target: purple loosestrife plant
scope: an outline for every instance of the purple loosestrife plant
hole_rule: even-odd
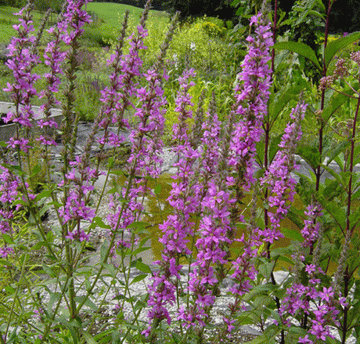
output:
[[[197,250],[196,260],[190,265],[195,269],[191,272],[189,271],[188,291],[193,295],[192,305],[187,308],[181,308],[178,318],[180,321],[184,321],[183,325],[187,328],[198,325],[202,327],[210,321],[210,311],[214,303],[219,291],[218,286],[224,276],[224,264],[228,264],[228,247],[232,241],[229,237],[230,224],[228,207],[236,200],[231,200],[228,192],[222,190],[222,186],[217,183],[222,181],[217,178],[218,161],[220,156],[219,148],[220,144],[221,123],[217,118],[216,112],[212,111],[207,114],[206,119],[202,126],[202,134],[200,138],[199,150],[201,154],[199,161],[200,168],[199,175],[199,189],[203,195],[200,200],[199,214],[201,218],[197,231],[197,238],[195,246]],[[198,334],[201,335],[201,329]]]
[[[310,205],[305,213],[307,217],[304,222],[305,226],[301,232],[304,240],[298,253],[298,257],[295,257],[296,262],[294,283],[286,289],[286,295],[282,300],[282,304],[279,311],[283,324],[290,328],[293,324],[294,320],[301,320],[301,327],[306,323],[308,318],[310,318],[307,334],[299,337],[299,343],[307,343],[311,344],[315,343],[319,340],[324,341],[328,338],[334,338],[330,330],[332,326],[340,326],[338,319],[339,312],[339,307],[347,307],[346,299],[331,286],[327,287],[323,286],[322,280],[326,278],[325,274],[319,265],[317,247],[315,250],[312,264],[308,264],[305,258],[305,254],[306,250],[312,249],[316,241],[319,240],[317,246],[321,245],[319,234],[319,229],[320,225],[319,218],[323,215],[320,204],[314,205]],[[305,275],[307,283],[303,282]],[[302,277],[300,283],[300,273]]]
[[[268,66],[268,62],[271,60],[269,49],[273,44],[270,24],[265,15],[260,13],[256,16],[253,16],[249,24],[254,27],[255,37],[250,36],[247,38],[248,44],[248,52],[242,64],[242,70],[238,76],[238,83],[235,89],[235,103],[232,116],[236,118],[230,144],[229,165],[234,167],[234,184],[237,189],[236,199],[241,199],[242,187],[247,192],[253,182],[254,157],[256,150],[256,143],[260,141],[263,132],[262,127],[262,121],[267,111],[267,102],[269,98],[270,77],[271,71]]]
[[[347,158],[337,181],[346,180],[346,202],[345,225],[335,217],[344,207],[334,214],[330,198],[314,196],[301,231],[303,239],[295,259],[295,277],[289,277],[280,285],[274,282],[262,284],[262,270],[255,265],[258,260],[274,267],[269,251],[262,253],[262,247],[269,247],[281,236],[280,221],[287,215],[294,196],[295,181],[290,177],[296,166],[293,155],[301,135],[300,123],[306,108],[302,102],[294,109],[274,159],[260,180],[254,178],[256,147],[266,131],[265,141],[270,139],[270,121],[264,124],[270,87],[269,50],[272,44],[270,28],[265,15],[259,14],[250,19],[255,34],[247,38],[249,50],[243,62],[235,92],[235,105],[222,126],[213,107],[204,119],[200,110],[191,136],[192,102],[189,92],[194,71],[188,71],[179,79],[180,89],[175,102],[180,121],[174,127],[174,153],[178,156],[177,169],[168,201],[174,212],[160,225],[164,250],[155,273],[135,256],[143,247],[144,240],[136,247],[139,240],[138,232],[145,228],[141,218],[146,211],[147,197],[153,194],[149,182],[160,177],[162,161],[164,117],[166,106],[163,64],[168,41],[163,47],[154,68],[144,72],[141,55],[147,33],[145,25],[150,1],[135,32],[129,39],[129,54],[123,55],[126,21],[117,47],[109,62],[113,68],[109,87],[102,92],[103,105],[81,156],[75,157],[76,134],[79,117],[72,114],[78,66],[77,54],[80,36],[90,19],[84,8],[88,0],[68,0],[57,25],[48,31],[54,38],[46,47],[44,61],[50,72],[43,74],[47,86],[40,94],[45,118],[37,123],[44,132],[37,139],[44,147],[48,181],[52,181],[51,150],[55,144],[50,129],[57,129],[49,109],[60,104],[59,87],[63,77],[68,81],[62,106],[65,119],[62,129],[64,144],[62,182],[50,186],[36,196],[26,184],[28,171],[23,168],[21,157],[28,157],[34,148],[30,130],[34,118],[30,100],[38,94],[33,85],[39,77],[32,71],[39,61],[34,46],[38,40],[30,36],[32,31],[30,6],[20,12],[21,18],[17,37],[12,40],[8,64],[16,80],[7,86],[17,110],[8,114],[5,120],[17,123],[17,134],[6,144],[13,157],[2,164],[0,174],[0,229],[4,243],[0,249],[1,267],[12,280],[1,292],[0,310],[5,312],[5,326],[0,324],[0,342],[59,343],[65,338],[78,343],[91,340],[97,318],[108,305],[107,296],[112,289],[118,293],[117,324],[113,328],[106,323],[94,341],[116,340],[134,342],[144,335],[153,343],[159,341],[158,330],[163,319],[172,326],[174,317],[179,321],[183,344],[191,337],[202,343],[217,301],[225,290],[232,299],[223,315],[223,325],[215,340],[222,342],[241,321],[239,314],[245,300],[249,302],[251,315],[256,317],[259,311],[265,337],[275,328],[273,324],[267,332],[265,320],[271,313],[278,321],[283,343],[295,333],[299,343],[314,343],[331,339],[330,326],[341,328],[343,344],[356,319],[356,303],[351,304],[351,288],[358,294],[358,283],[352,277],[358,266],[353,254],[360,247],[354,234],[359,218],[351,202],[357,197],[353,192],[359,187],[354,169],[356,162],[356,120],[360,105],[359,98],[354,120],[349,121],[344,154]],[[113,211],[104,222],[99,216],[99,207],[105,192],[105,185],[95,206],[92,201],[105,147],[114,149],[124,142],[123,130],[130,131],[131,151],[125,169],[126,181],[119,193],[114,193],[108,206]],[[109,230],[101,247],[100,264],[90,266],[84,253],[98,227]],[[341,261],[333,282],[323,271],[328,255],[321,245],[325,239]],[[338,61],[333,79],[329,76],[322,80],[323,90],[351,74],[342,59]],[[32,252],[41,252],[41,274],[48,277],[34,282],[28,268]],[[148,295],[140,295],[131,289],[132,284],[147,275],[153,274]],[[90,163],[91,145],[99,128],[104,130],[95,168]],[[258,196],[264,188],[269,191],[264,205],[271,208],[263,213],[270,223],[259,224]],[[49,207],[53,207],[60,228],[44,223],[39,216]],[[257,294],[271,302],[267,309],[256,310]],[[140,316],[147,299],[150,308],[145,331]],[[26,225],[18,221],[18,211],[21,207],[30,210]],[[35,243],[24,250],[21,226]],[[252,191],[251,216],[243,203],[245,194]],[[144,273],[134,281],[130,273],[134,266]],[[125,111],[134,111],[134,120],[131,125],[125,117]],[[115,168],[110,158],[105,184]],[[187,276],[183,278],[182,264],[187,259],[189,264]],[[352,64],[360,65],[360,54],[351,55]],[[343,236],[331,237],[331,223]],[[236,256],[231,254],[237,241],[242,245]],[[131,309],[132,315],[124,317],[127,304]],[[108,257],[117,254],[119,259],[114,264]],[[236,239],[239,228],[245,228],[243,235]],[[109,126],[117,125],[117,132],[111,133]],[[99,288],[104,297],[95,297]],[[322,192],[323,187],[318,185],[313,189]],[[350,93],[358,97],[358,92],[353,88]],[[316,184],[320,181],[320,171],[316,176]],[[231,287],[223,283],[227,276]],[[271,155],[268,146],[264,155]],[[172,315],[169,306],[176,306]],[[63,52],[64,42],[69,51]]]
[[[128,158],[129,175],[136,176],[136,179],[129,179],[125,184],[122,194],[128,201],[127,207],[124,209],[120,203],[117,207],[113,198],[112,205],[116,214],[108,217],[113,233],[117,233],[120,227],[124,231],[131,223],[141,220],[141,215],[144,210],[143,202],[146,195],[151,193],[151,189],[147,186],[147,176],[154,178],[159,177],[161,170],[162,159],[159,157],[162,151],[163,144],[161,137],[163,132],[164,122],[164,107],[166,103],[163,95],[163,91],[161,87],[161,77],[156,70],[149,70],[144,76],[148,83],[148,88],[138,88],[137,95],[139,99],[139,105],[135,110],[135,115],[139,120],[138,125],[130,132],[130,140],[132,143],[132,147],[129,159]],[[131,242],[124,241],[124,232],[122,232],[122,237],[116,246],[119,247],[123,246],[127,247],[131,247]]]
[[[150,325],[144,333],[147,336],[151,335],[151,342],[156,338],[153,332],[162,320],[166,319],[169,325],[171,324],[171,318],[167,308],[167,304],[174,304],[176,300],[176,291],[180,278],[179,272],[182,267],[179,262],[180,258],[189,255],[192,253],[187,246],[188,238],[194,236],[194,224],[191,220],[191,215],[196,212],[198,205],[197,198],[197,194],[194,190],[193,171],[194,164],[199,155],[198,151],[192,147],[187,132],[187,120],[192,117],[192,111],[188,108],[193,105],[189,93],[189,88],[195,84],[188,79],[194,75],[194,70],[184,71],[182,76],[179,78],[180,88],[176,101],[177,108],[174,110],[179,113],[179,123],[174,125],[173,129],[174,133],[173,137],[175,144],[173,151],[178,155],[178,161],[175,165],[179,169],[173,178],[178,180],[172,184],[172,189],[168,201],[174,210],[173,214],[168,216],[167,220],[163,224],[159,226],[163,233],[162,238],[158,240],[164,245],[164,250],[162,254],[162,261],[156,262],[160,267],[160,269],[153,278],[152,284],[149,288],[149,299],[148,304],[151,308],[148,315]]]
[[[301,122],[304,118],[306,109],[306,105],[302,102],[294,109],[290,115],[292,121],[285,127],[285,132],[279,145],[280,149],[277,153],[269,168],[265,173],[264,177],[260,181],[261,185],[266,185],[269,189],[270,195],[268,198],[269,206],[277,211],[275,212],[269,212],[268,215],[270,219],[271,226],[260,231],[263,241],[272,244],[284,235],[279,230],[281,220],[285,218],[291,203],[294,199],[296,181],[291,175],[292,171],[298,167],[294,160],[294,156],[297,144],[301,138]]]
[[[7,67],[12,70],[15,80],[12,84],[8,84],[4,91],[11,92],[11,98],[15,104],[16,108],[15,112],[9,112],[5,119],[5,123],[12,122],[16,123],[25,128],[30,128],[32,125],[31,121],[34,119],[34,115],[31,104],[31,100],[37,93],[34,84],[41,77],[33,72],[33,67],[39,63],[39,58],[32,47],[35,42],[35,36],[29,36],[34,30],[31,12],[32,8],[30,4],[15,14],[20,16],[20,24],[14,25],[14,29],[18,32],[18,37],[14,37],[8,47],[10,59],[6,63]],[[20,145],[24,146],[28,142],[28,138],[20,138],[18,133],[16,138],[19,142],[12,144],[17,146]]]
[[[223,152],[223,155],[227,154],[228,163],[222,163],[229,166],[222,169],[228,170],[229,174],[226,178],[226,186],[232,190],[231,196],[237,201],[230,207],[231,226],[235,227],[238,222],[243,222],[244,218],[240,216],[239,203],[243,197],[245,191],[249,191],[251,183],[255,182],[253,177],[254,163],[254,158],[256,151],[256,144],[261,138],[262,132],[262,121],[267,110],[267,102],[269,97],[270,77],[271,71],[267,64],[270,59],[269,47],[273,45],[270,26],[265,15],[260,13],[251,19],[250,23],[255,29],[255,37],[250,36],[247,38],[248,44],[248,52],[242,64],[242,70],[237,78],[239,82],[235,89],[235,104],[229,118],[230,132],[226,134],[230,138],[229,153]],[[238,240],[244,244],[244,252],[233,261],[233,272],[231,276],[235,283],[229,290],[236,298],[235,302],[230,305],[230,317],[225,317],[228,330],[233,328],[233,321],[232,317],[240,307],[240,298],[251,289],[251,281],[255,279],[256,271],[253,265],[253,260],[257,251],[256,247],[260,245],[259,238],[255,235],[253,226],[248,226],[249,230],[248,238],[244,235]],[[224,146],[223,151],[228,147]]]

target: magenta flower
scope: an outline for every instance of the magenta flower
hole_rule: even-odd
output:
[[[158,321],[166,318],[170,324],[171,320],[166,305],[169,301],[174,302],[177,281],[180,277],[178,273],[182,266],[178,263],[179,257],[190,254],[191,252],[186,245],[188,241],[187,237],[194,234],[193,224],[189,217],[195,212],[198,207],[197,195],[193,187],[195,186],[193,180],[194,173],[193,168],[195,160],[199,157],[199,153],[191,146],[189,138],[187,134],[187,119],[191,118],[192,113],[189,107],[192,106],[191,98],[187,91],[194,84],[188,80],[195,73],[191,70],[185,72],[181,78],[179,78],[180,88],[176,101],[176,110],[179,114],[179,123],[174,125],[173,132],[173,138],[176,144],[172,151],[178,154],[178,162],[174,165],[179,168],[175,176],[178,182],[173,184],[173,188],[168,199],[169,203],[174,208],[174,213],[168,216],[167,220],[158,227],[163,231],[163,236],[159,240],[164,246],[162,257],[164,261],[158,262],[160,269],[153,278],[153,284],[151,288],[148,303],[151,309],[148,315],[149,325],[153,320]]]
[[[262,127],[262,121],[267,109],[267,102],[269,97],[270,77],[271,71],[267,64],[270,59],[269,47],[273,45],[270,23],[267,20],[260,12],[257,16],[252,17],[250,24],[255,26],[255,38],[250,36],[247,38],[248,44],[248,52],[242,64],[242,70],[238,76],[238,84],[235,89],[235,96],[236,102],[232,115],[235,119],[235,123],[231,138],[229,156],[229,165],[233,167],[236,171],[235,175],[237,176],[236,185],[241,185],[245,190],[249,190],[251,182],[254,182],[253,173],[254,158],[256,150],[256,144],[260,139],[263,132]]]
[[[294,155],[296,150],[297,144],[301,138],[301,127],[300,122],[304,117],[306,109],[306,105],[302,103],[290,112],[290,116],[292,120],[285,128],[285,132],[279,145],[280,149],[277,153],[269,168],[265,173],[264,177],[260,181],[262,185],[266,185],[269,189],[269,206],[273,208],[277,212],[269,212],[268,214],[271,224],[269,228],[266,228],[259,233],[265,242],[273,243],[273,242],[284,236],[279,230],[281,220],[285,217],[294,199],[296,180],[290,175],[294,170],[298,168],[294,159]]]
[[[33,45],[35,41],[35,36],[30,36],[30,33],[34,31],[33,23],[31,13],[31,6],[26,6],[18,13],[20,24],[14,25],[14,29],[18,32],[18,37],[13,37],[9,46],[9,58],[6,64],[13,74],[15,80],[12,84],[8,83],[4,91],[11,93],[11,98],[16,106],[15,112],[9,112],[4,119],[5,123],[12,122],[17,123],[21,126],[28,128],[32,126],[31,122],[34,118],[34,114],[32,110],[31,100],[37,93],[34,84],[41,77],[32,71],[35,65],[39,63],[39,58],[36,54]],[[24,146],[20,144],[15,147],[22,149]],[[10,143],[10,147],[14,148],[14,143]],[[21,139],[17,137],[16,140]]]

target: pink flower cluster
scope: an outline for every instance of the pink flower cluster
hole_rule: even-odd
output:
[[[286,216],[291,203],[294,199],[296,180],[291,176],[291,172],[297,168],[294,158],[296,147],[302,135],[300,122],[304,118],[307,105],[303,103],[297,105],[290,115],[293,121],[286,125],[285,132],[279,145],[280,149],[277,153],[269,168],[261,180],[261,184],[269,187],[270,195],[268,199],[270,208],[271,207],[277,211],[268,213],[271,224],[270,228],[266,228],[259,234],[263,237],[263,241],[271,243],[284,236],[279,230],[281,220]]]
[[[317,204],[312,204],[307,207],[307,211],[304,212],[307,217],[308,218],[304,221],[305,225],[303,229],[302,228],[301,233],[304,239],[304,241],[302,244],[303,247],[312,247],[318,238],[319,234],[320,223],[315,220],[322,215],[322,210],[320,204],[316,203]]]
[[[200,140],[200,145],[199,150],[201,154],[199,161],[200,167],[198,173],[198,178],[199,182],[197,187],[200,205],[199,209],[200,219],[199,227],[197,231],[198,238],[195,245],[197,249],[196,261],[191,265],[194,269],[189,275],[188,291],[193,295],[192,305],[186,309],[182,308],[179,313],[178,320],[183,321],[185,327],[198,325],[205,326],[204,319],[209,316],[209,311],[215,300],[215,295],[217,291],[217,286],[220,281],[217,275],[216,269],[221,269],[224,264],[228,263],[228,247],[232,241],[229,237],[230,227],[229,213],[228,208],[236,200],[230,199],[230,195],[227,191],[222,191],[224,181],[217,179],[218,160],[220,155],[219,149],[221,129],[220,124],[215,113],[208,113],[206,120],[202,126],[203,135]]]
[[[0,166],[0,200],[1,204],[0,215],[0,230],[2,234],[11,233],[12,229],[12,220],[14,216],[14,213],[11,206],[14,201],[18,199],[19,195],[19,185],[20,183],[17,177],[12,174],[7,168]],[[5,247],[0,247],[0,256],[5,259],[14,250],[5,243]]]
[[[30,36],[30,33],[34,31],[33,23],[31,13],[31,7],[27,6],[17,13],[20,23],[19,25],[14,25],[14,29],[18,32],[18,37],[13,37],[8,47],[9,51],[9,60],[5,63],[12,71],[15,79],[12,84],[8,83],[4,91],[11,92],[11,98],[16,106],[16,111],[8,113],[4,120],[6,122],[13,122],[27,128],[32,126],[31,121],[34,117],[31,104],[31,98],[38,94],[35,88],[35,82],[41,77],[33,72],[33,67],[39,63],[39,58],[33,49],[33,45],[35,41],[35,36]]]
[[[255,27],[255,38],[250,36],[247,39],[248,43],[248,52],[242,64],[242,70],[239,74],[238,79],[238,84],[235,89],[235,96],[236,102],[233,115],[237,118],[231,140],[229,158],[229,165],[236,169],[236,175],[237,179],[235,184],[243,187],[249,191],[250,184],[254,182],[253,175],[254,156],[256,151],[256,143],[260,141],[261,136],[263,132],[262,127],[262,120],[267,111],[267,103],[269,96],[270,79],[271,71],[268,66],[268,62],[270,58],[269,48],[273,45],[270,23],[268,22],[266,17],[260,13],[256,16],[252,17],[250,24]]]
[[[99,174],[95,169],[91,169],[79,156],[75,161],[70,163],[72,170],[68,173],[66,175],[65,181],[63,181],[57,186],[62,187],[66,190],[65,196],[66,194],[65,204],[58,210],[62,218],[62,225],[69,224],[70,229],[65,237],[71,240],[88,241],[90,236],[85,231],[83,227],[85,222],[90,223],[95,216],[95,210],[90,207],[88,195],[94,188],[92,183],[97,180]]]
[[[331,334],[329,325],[333,325],[340,326],[340,323],[336,320],[339,313],[338,306],[346,307],[347,303],[345,298],[340,295],[336,296],[331,286],[328,288],[324,287],[320,288],[321,280],[315,276],[318,274],[324,274],[320,267],[316,267],[314,264],[306,265],[305,271],[309,277],[309,282],[307,286],[300,283],[294,284],[288,288],[278,313],[282,316],[284,324],[291,326],[292,319],[305,314],[311,317],[308,331],[309,335],[299,338],[299,343],[305,343],[312,344],[320,340],[325,342],[327,338],[334,338]]]
[[[260,139],[263,132],[262,127],[264,116],[267,112],[267,103],[269,96],[270,79],[271,71],[268,66],[270,55],[269,49],[273,44],[270,24],[265,16],[260,13],[251,19],[250,25],[255,27],[255,38],[250,36],[247,38],[248,44],[248,52],[242,64],[242,70],[239,74],[239,83],[235,89],[236,104],[233,113],[234,129],[231,135],[231,140],[229,150],[229,165],[233,170],[227,180],[227,185],[233,188],[235,193],[234,198],[239,199],[242,195],[241,188],[247,192],[254,181],[253,174],[254,158],[256,151],[256,144]],[[229,289],[236,297],[245,294],[251,287],[250,281],[255,278],[256,272],[252,260],[255,256],[257,251],[256,247],[260,245],[257,237],[251,232],[252,228],[247,239],[244,234],[240,240],[244,245],[244,252],[233,262],[234,272],[231,277],[235,282],[234,286]],[[236,215],[231,221],[242,222],[243,218],[237,215],[236,203],[231,211]],[[235,304],[231,307],[234,309],[239,305]]]
[[[60,25],[60,30],[64,32],[61,37],[65,44],[70,45],[76,42],[77,38],[81,36],[84,31],[83,26],[86,24],[91,22],[91,17],[83,7],[87,5],[87,4],[93,0],[68,0],[66,9],[64,13],[64,21]],[[69,31],[69,27],[71,28]]]
[[[160,176],[162,160],[159,156],[162,152],[163,143],[161,138],[163,133],[164,123],[164,107],[166,103],[161,86],[161,77],[155,70],[151,70],[144,74],[148,82],[148,86],[137,90],[137,95],[139,100],[139,104],[135,111],[135,116],[138,117],[138,125],[130,132],[130,140],[132,144],[131,152],[128,161],[128,173],[138,176],[131,181],[127,181],[122,192],[122,197],[126,198],[128,203],[125,207],[115,199],[120,195],[115,195],[111,201],[110,206],[113,210],[113,214],[108,216],[108,220],[112,229],[114,232],[120,228],[124,230],[132,223],[139,220],[144,209],[143,202],[144,198],[147,194],[151,193],[151,189],[147,185],[147,175],[156,178]],[[128,247],[130,243],[123,239],[117,243],[117,247],[124,246]]]
[[[107,130],[108,126],[112,123],[117,125],[120,130],[129,129],[129,123],[124,117],[125,110],[130,106],[134,107],[130,100],[132,96],[137,96],[136,78],[141,76],[142,61],[138,53],[145,48],[143,41],[148,34],[146,29],[140,25],[137,28],[137,34],[133,33],[129,38],[130,49],[127,55],[123,55],[120,47],[115,52],[108,61],[108,65],[112,65],[114,70],[110,77],[111,87],[107,87],[101,91],[102,95],[101,101],[104,105],[102,111],[102,119],[99,126],[105,129],[105,133],[103,137],[98,140],[102,144],[107,144],[114,147],[119,146],[120,143],[124,141],[123,137],[112,133]]]
[[[176,99],[176,107],[175,111],[179,113],[179,123],[174,125],[173,132],[174,132],[173,139],[176,144],[173,150],[178,156],[178,162],[174,165],[178,167],[178,171],[174,177],[178,181],[173,183],[171,193],[168,199],[169,203],[174,209],[173,214],[168,216],[167,220],[163,224],[159,226],[163,233],[162,238],[158,240],[164,245],[164,250],[162,254],[162,261],[157,263],[160,267],[160,269],[153,278],[152,284],[149,288],[149,299],[148,304],[151,308],[148,315],[150,325],[153,320],[157,321],[165,319],[171,324],[171,319],[166,305],[175,303],[175,293],[177,281],[180,277],[179,272],[183,266],[179,264],[179,257],[191,254],[191,252],[187,247],[188,240],[187,237],[194,234],[193,222],[191,220],[191,214],[195,213],[198,208],[197,190],[194,189],[194,163],[200,154],[191,146],[187,131],[187,120],[192,117],[192,113],[188,106],[192,105],[190,96],[188,92],[193,83],[189,81],[189,77],[195,76],[193,70],[184,72],[183,76],[179,78],[180,90]],[[147,337],[151,330],[151,324],[144,333]]]

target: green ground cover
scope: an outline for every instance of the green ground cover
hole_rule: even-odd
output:
[[[205,94],[205,104],[207,109],[213,90],[215,91],[220,108],[220,115],[228,112],[235,72],[239,66],[239,60],[226,60],[228,45],[227,30],[222,21],[216,18],[203,17],[193,22],[186,22],[177,28],[167,54],[166,67],[170,78],[164,87],[169,104],[169,110],[166,116],[166,132],[170,133],[176,117],[173,110],[175,106],[174,101],[178,86],[177,79],[185,68],[194,68],[197,72],[196,86],[192,92],[195,100],[204,90]],[[78,81],[76,110],[83,120],[93,120],[96,116],[101,105],[100,100],[100,92],[108,83],[109,68],[105,65],[116,45],[125,11],[129,10],[129,35],[138,24],[142,12],[140,8],[121,4],[92,2],[88,4],[88,11],[92,18],[92,23],[85,27],[85,31],[81,40],[81,48],[78,57],[81,63],[80,69],[77,74]],[[149,68],[155,62],[162,42],[168,29],[170,18],[169,13],[151,10],[147,24],[149,34],[145,41],[147,49],[142,51],[144,63],[144,68]],[[12,26],[17,23],[17,17],[13,13],[18,12],[18,8],[0,6],[0,30],[1,34],[0,45],[4,49],[14,33]],[[9,94],[1,90],[14,79],[6,66],[0,61],[0,101],[11,101]],[[33,15],[35,33],[38,29],[44,14],[34,10]],[[43,53],[49,38],[45,31],[39,46],[39,52]],[[48,27],[57,21],[57,15],[52,13]],[[45,70],[41,64],[34,70],[40,74],[44,74]],[[41,79],[37,84],[37,90],[44,88]],[[34,105],[40,105],[42,100],[34,99]],[[125,53],[129,47],[125,47]]]

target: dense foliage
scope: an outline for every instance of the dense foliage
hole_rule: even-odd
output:
[[[116,40],[111,34],[105,39],[93,39],[103,24],[97,13],[87,13],[88,0],[67,0],[64,10],[46,31],[46,20],[34,30],[32,2],[17,13],[20,20],[8,47],[3,77],[7,81],[4,91],[15,105],[3,117],[3,121],[14,127],[14,136],[1,143],[0,184],[0,343],[200,343],[221,343],[238,341],[236,334],[246,323],[259,331],[251,343],[346,343],[349,338],[360,340],[359,226],[360,176],[359,114],[360,106],[360,32],[333,37],[329,35],[332,0],[325,7],[318,1],[298,2],[289,19],[277,13],[277,0],[273,11],[264,3],[253,2],[257,13],[251,17],[249,25],[230,30],[216,18],[202,17],[191,23],[176,24],[179,17],[174,17],[169,26],[151,21],[162,16],[156,12],[149,18],[150,0],[140,18],[126,12]],[[91,123],[91,131],[79,152],[77,130],[86,112]],[[159,259],[149,266],[140,255],[151,249],[147,242],[151,239],[161,245]],[[170,177],[163,174],[164,154],[167,150],[174,157]],[[63,119],[59,124],[51,114],[54,107],[61,107]],[[309,38],[309,29],[322,25],[325,33]],[[33,104],[35,100],[41,103],[42,118],[37,118]],[[161,36],[163,42],[160,47],[155,44]],[[291,27],[283,34],[280,28]]]

